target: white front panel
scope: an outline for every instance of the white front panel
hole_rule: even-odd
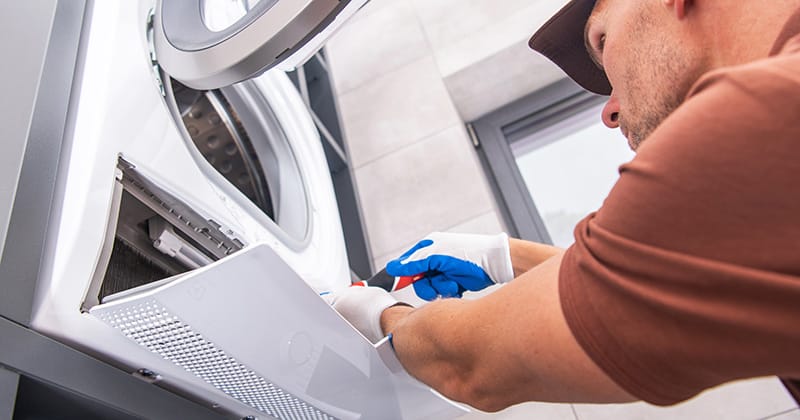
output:
[[[261,413],[283,419],[403,419],[452,418],[467,412],[410,377],[400,366],[384,339],[380,351],[356,331],[267,246],[259,245],[160,286],[97,306],[90,313],[116,329],[132,342],[162,357],[164,362],[147,368],[156,372],[166,362],[182,368],[180,373],[166,380],[238,401]]]

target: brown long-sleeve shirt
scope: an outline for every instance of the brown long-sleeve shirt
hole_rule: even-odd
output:
[[[760,61],[711,72],[698,81],[683,104],[646,140],[633,160],[620,168],[621,177],[600,210],[584,219],[575,229],[576,243],[566,253],[560,271],[560,297],[570,329],[586,352],[611,378],[630,393],[651,403],[665,405],[685,400],[710,387],[736,379],[773,375],[800,378],[800,34],[800,12],[790,19],[771,56]]]

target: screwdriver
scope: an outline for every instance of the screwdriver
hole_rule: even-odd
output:
[[[350,286],[366,287],[368,286],[381,288],[389,292],[397,291],[411,285],[415,282],[425,277],[424,273],[411,276],[399,276],[397,277],[389,275],[385,268],[369,279],[355,282]]]

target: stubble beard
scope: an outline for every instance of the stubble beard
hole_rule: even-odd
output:
[[[703,73],[701,63],[692,61],[698,57],[685,50],[676,50],[673,46],[676,41],[661,37],[648,46],[640,44],[633,54],[636,65],[629,67],[626,77],[630,103],[629,112],[620,115],[620,125],[626,128],[629,145],[635,151],[685,100],[687,95],[694,83]],[[647,29],[649,18],[643,15],[636,30],[640,39],[647,39]]]
[[[683,102],[682,95],[671,94],[650,105],[644,105],[639,108],[643,114],[640,118],[636,118],[629,125],[625,119],[621,119],[621,124],[625,125],[628,131],[628,138],[630,145],[633,150],[637,150],[646,139],[660,126],[662,122],[674,112],[680,105]]]

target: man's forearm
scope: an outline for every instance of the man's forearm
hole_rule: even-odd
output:
[[[479,360],[475,355],[482,350],[468,344],[474,338],[471,330],[448,324],[447,319],[464,313],[464,306],[469,305],[469,301],[458,299],[437,300],[418,309],[400,306],[391,307],[384,311],[381,321],[384,332],[395,334],[394,345],[399,359],[408,372],[422,382],[430,386],[449,398],[470,404],[480,409],[489,410],[490,406],[482,405],[480,398],[474,396],[474,380],[470,377],[481,370],[475,368]]]
[[[510,255],[514,273],[514,277],[518,277],[552,257],[564,251],[563,249],[554,246],[528,241],[513,238],[509,238],[509,243]]]
[[[394,333],[394,344],[399,360],[410,374],[448,397],[486,411],[495,411],[525,401],[578,402],[617,402],[632,401],[631,397],[611,381],[588,357],[573,338],[564,318],[558,297],[558,268],[562,258],[556,256],[491,294],[477,300],[448,299],[435,301],[418,309],[399,306],[389,308],[381,315],[381,326],[385,333]]]

